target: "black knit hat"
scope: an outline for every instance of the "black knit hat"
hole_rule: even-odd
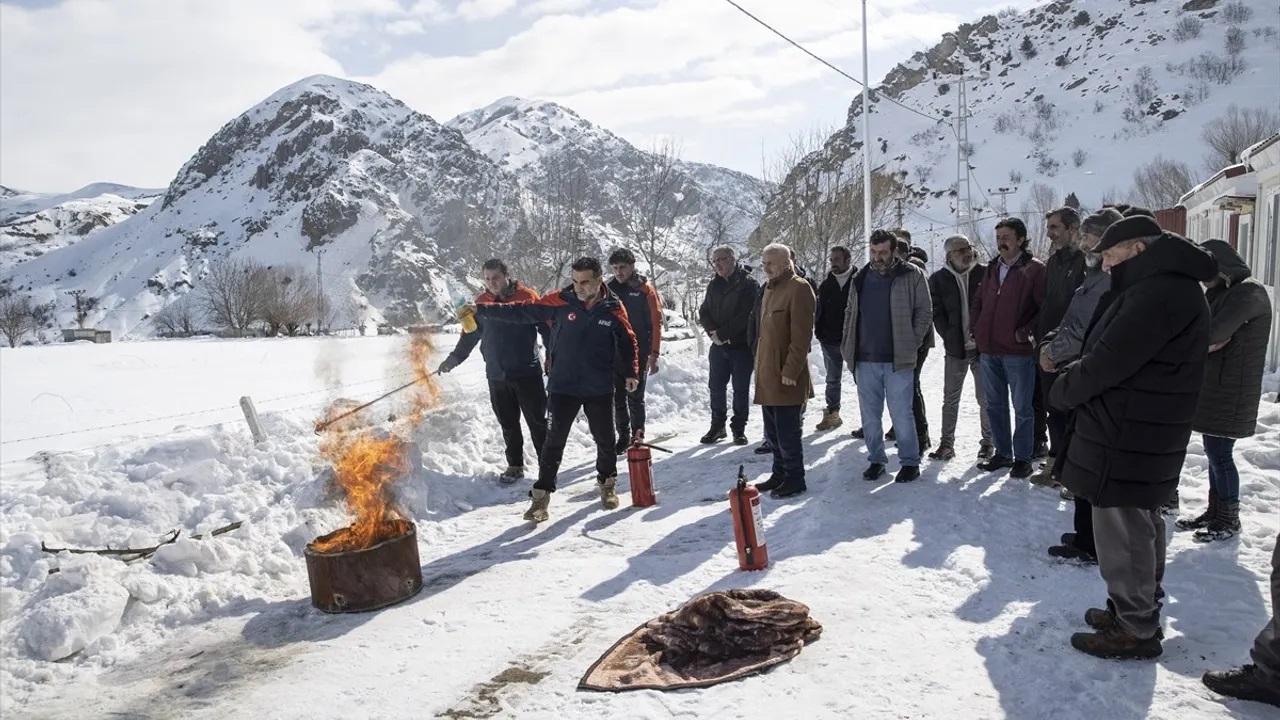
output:
[[[1108,207],[1100,210],[1084,218],[1081,223],[1081,232],[1101,238],[1105,231],[1113,224],[1123,219],[1123,215],[1118,211],[1113,208]]]
[[[1093,252],[1101,252],[1125,241],[1162,236],[1164,231],[1154,218],[1140,214],[1123,218],[1113,224],[1105,231]]]
[[[1103,206],[1105,207],[1114,209],[1118,212],[1123,216],[1132,206],[1126,203],[1116,203],[1112,204]]]
[[[1131,217],[1139,215],[1145,216],[1155,219],[1155,214],[1149,209],[1144,207],[1132,206],[1121,212],[1124,217]]]

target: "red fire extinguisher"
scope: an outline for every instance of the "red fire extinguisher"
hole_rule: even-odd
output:
[[[740,465],[736,487],[729,492],[730,503],[740,568],[747,571],[764,569],[768,564],[768,554],[763,528],[761,492],[756,488],[748,485],[744,467]]]
[[[670,450],[643,442],[637,434],[627,451],[630,490],[633,507],[648,507],[656,504],[652,472],[652,457],[649,449],[670,453]]]

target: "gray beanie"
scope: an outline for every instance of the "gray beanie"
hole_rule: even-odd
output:
[[[1081,232],[1100,238],[1111,225],[1123,219],[1122,214],[1114,208],[1106,207],[1086,217],[1081,223]]]

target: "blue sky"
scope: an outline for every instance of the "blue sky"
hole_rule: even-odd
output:
[[[791,48],[721,0],[91,0],[0,0],[0,184],[36,191],[67,191],[98,180],[161,188],[216,129],[278,88],[315,73],[331,74],[370,83],[440,121],[506,96],[551,99],[643,146],[662,136],[677,140],[686,159],[719,164],[755,174],[796,135],[840,124],[858,87]],[[937,42],[943,32],[1005,6],[1033,4],[1028,0],[870,0],[869,19],[873,84],[898,61]],[[855,0],[738,0],[741,5],[855,76],[861,77],[860,6]]]

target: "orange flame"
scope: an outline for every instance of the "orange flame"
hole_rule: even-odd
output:
[[[407,413],[398,418],[390,433],[371,431],[361,413],[328,425],[319,447],[321,455],[333,466],[338,484],[345,492],[345,502],[354,519],[351,525],[314,541],[310,546],[316,552],[344,552],[365,549],[405,533],[403,515],[394,500],[394,486],[410,471],[409,444],[396,435],[406,433],[420,424],[427,411],[439,403],[440,391],[428,367],[433,349],[427,334],[413,334],[408,347],[408,360],[418,382],[410,388]],[[326,419],[336,418],[351,407],[339,401],[333,404],[326,413]]]

